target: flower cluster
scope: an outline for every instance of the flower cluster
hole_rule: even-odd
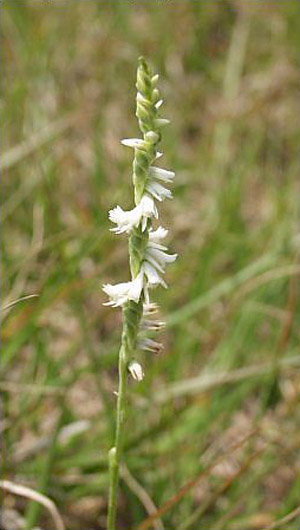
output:
[[[151,222],[159,216],[157,203],[172,198],[172,193],[165,185],[171,183],[175,176],[174,172],[154,166],[155,161],[163,155],[158,149],[161,138],[161,129],[170,121],[159,117],[159,110],[163,102],[157,87],[158,75],[152,75],[144,59],[140,59],[137,77],[137,109],[136,113],[143,139],[125,139],[120,143],[134,149],[133,174],[133,180],[135,196],[135,206],[132,210],[124,211],[119,205],[109,212],[109,218],[116,226],[110,230],[117,234],[129,233],[129,249],[132,280],[114,285],[106,284],[102,287],[110,300],[104,304],[124,308],[128,303],[142,304],[142,309],[139,325],[140,329],[158,330],[163,326],[161,322],[149,320],[148,316],[155,311],[154,305],[150,303],[149,290],[159,285],[167,287],[162,275],[165,271],[165,265],[172,262],[177,258],[176,254],[171,255],[167,253],[167,247],[161,243],[169,232],[161,226],[154,230]],[[161,350],[161,345],[150,339],[135,340],[137,346],[152,351],[157,351]],[[128,363],[128,369],[134,379],[139,380],[143,379],[143,370],[134,359]]]
[[[157,286],[160,284],[166,288],[167,285],[162,276],[165,271],[165,264],[175,261],[177,254],[170,255],[166,253],[167,247],[159,242],[167,235],[168,231],[160,226],[157,230],[153,231],[151,227],[149,230],[149,238],[145,250],[144,258],[141,264],[140,270],[136,277],[131,281],[117,284],[116,285],[106,284],[103,287],[104,292],[110,297],[109,301],[104,303],[104,305],[110,305],[114,307],[122,306],[130,300],[138,303],[141,297],[143,291],[146,304],[150,304],[149,293],[149,289]],[[131,214],[137,208],[127,213]],[[120,233],[119,226],[116,230]]]

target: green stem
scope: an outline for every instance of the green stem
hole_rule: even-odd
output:
[[[107,526],[107,530],[115,530],[118,482],[120,461],[122,452],[123,430],[125,416],[126,400],[127,367],[127,356],[126,346],[123,339],[119,354],[119,383],[117,403],[116,433],[115,440],[115,445],[109,450],[109,478],[110,482],[109,491],[108,517]]]
[[[124,428],[126,409],[127,366],[130,359],[135,349],[140,320],[142,316],[143,306],[142,298],[139,303],[129,302],[124,306],[123,313],[123,327],[121,347],[119,353],[119,384],[117,402],[117,409],[116,426],[115,443],[109,452],[109,494],[108,513],[107,530],[115,530],[117,497],[119,470],[122,454],[123,446]]]

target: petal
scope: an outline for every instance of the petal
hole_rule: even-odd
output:
[[[146,262],[146,261],[153,265],[159,271],[163,273],[165,272],[165,270],[159,262],[152,256],[148,253],[147,252],[145,264]]]
[[[163,100],[162,99],[156,102],[158,103],[155,104],[155,108],[158,110],[161,106],[163,104]]]
[[[137,93],[136,100],[142,103],[147,102],[147,99],[143,96],[141,92],[138,91]]]
[[[124,219],[124,215],[125,213],[120,206],[116,206],[114,209],[110,210],[108,215],[110,220],[115,223],[117,224],[123,220]]]
[[[139,382],[143,380],[144,376],[143,368],[142,368],[141,364],[136,361],[131,361],[128,365],[128,369],[133,379]]]
[[[144,338],[146,339],[141,340],[139,344],[140,348],[144,350],[149,351],[156,353],[158,353],[163,349],[163,345],[160,343],[148,338]]]
[[[145,262],[143,266],[145,274],[150,285],[155,286],[159,285],[160,284],[164,286],[165,287],[167,287],[167,285],[158,273],[155,267],[148,262]]]
[[[160,184],[156,182],[151,182],[151,181],[147,184],[146,188],[148,192],[152,194],[152,196],[156,198],[157,200],[162,201],[166,198],[172,199],[172,195],[171,191]]]
[[[121,145],[122,143],[125,147],[126,146],[133,148],[139,148],[143,147],[144,141],[141,139],[134,138],[130,139],[125,139],[121,140]]]
[[[119,226],[111,230],[115,232],[115,233],[120,234],[124,232],[130,232],[133,227],[137,227],[139,224],[143,215],[143,209],[141,204],[136,206],[136,207],[129,211],[125,211],[120,207],[118,206],[109,212],[109,219],[113,222]]]
[[[102,288],[105,293],[110,297],[121,296],[125,294],[128,290],[128,283],[131,283],[129,282],[122,282],[124,283],[114,284],[115,285],[109,284],[104,284]]]
[[[150,306],[151,305],[150,302],[149,291],[147,283],[144,287],[144,291],[145,301],[146,306]]]
[[[168,254],[162,250],[148,246],[147,249],[146,255],[146,259],[151,262],[155,261],[157,264],[158,262],[162,269],[166,263],[171,263],[175,261],[177,257],[177,253],[172,255]]]
[[[141,323],[141,327],[146,330],[155,331],[159,331],[165,327],[166,326],[166,322],[162,321],[146,319],[142,319]]]
[[[153,216],[157,218],[158,216],[158,212],[154,201],[152,197],[146,193],[143,196],[140,203],[139,203],[142,209],[143,213],[146,217],[151,217]]]
[[[172,182],[175,176],[175,173],[171,171],[153,166],[152,165],[149,169],[149,176],[153,177],[163,181],[167,183]]]
[[[163,262],[170,263],[174,262],[176,260],[177,256],[177,254],[170,255],[158,249],[151,249],[150,251],[152,255]]]
[[[148,246],[149,249],[157,249],[159,250],[166,251],[169,249],[164,245],[162,245],[158,243],[152,242],[154,241],[149,241]]]
[[[128,298],[133,301],[138,302],[140,298],[143,287],[143,282],[144,272],[145,271],[141,270],[137,277],[131,282],[128,282],[131,284],[129,290],[128,294]]]
[[[149,241],[152,242],[158,242],[165,238],[168,234],[168,230],[163,228],[162,226],[159,226],[155,231],[152,229],[149,230]]]

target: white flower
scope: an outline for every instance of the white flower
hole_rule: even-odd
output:
[[[159,243],[159,241],[160,241],[166,237],[169,231],[161,226],[159,226],[155,231],[151,228],[150,227],[149,234],[149,242]]]
[[[172,255],[166,254],[167,247],[166,247],[154,241],[160,240],[166,235],[167,231],[160,226],[156,231],[149,232],[149,241],[147,245],[144,262],[143,263],[141,269],[146,277],[146,282],[144,285],[145,304],[150,304],[149,289],[157,286],[160,284],[167,289],[167,285],[160,273],[164,273],[165,264],[175,261],[177,254]]]
[[[155,243],[148,243],[147,247],[145,260],[154,266],[159,272],[164,272],[164,268],[166,263],[171,263],[175,261],[177,257],[177,254],[170,255],[163,251],[167,248]]]
[[[120,283],[115,285],[107,284],[103,285],[103,291],[109,296],[110,300],[102,305],[110,305],[115,307],[121,306],[130,300],[131,300],[137,303],[139,301],[143,287],[144,272],[141,270],[137,277],[133,280],[129,282]]]
[[[114,233],[120,234],[124,232],[130,232],[133,227],[137,227],[139,225],[141,218],[141,210],[136,207],[132,210],[128,211],[124,211],[119,205],[113,209],[109,211],[109,220],[118,225],[116,228],[112,228],[111,231],[116,232]]]
[[[138,149],[142,148],[144,145],[144,140],[135,138],[131,138],[133,139],[125,139],[121,140],[121,143],[125,146]]]
[[[149,290],[149,288],[154,288],[158,286],[160,283],[163,287],[167,288],[167,284],[166,283],[163,279],[158,273],[156,269],[152,264],[147,261],[143,261],[142,269],[147,279],[147,281],[144,285],[144,291],[145,301],[148,305],[150,303]]]
[[[155,178],[162,181],[166,183],[171,183],[175,176],[175,173],[171,171],[156,167],[152,165],[149,169],[149,176],[153,178]]]
[[[147,194],[144,194],[139,204],[133,209],[129,211],[125,211],[119,206],[109,211],[109,218],[113,223],[118,224],[116,228],[111,229],[114,233],[120,234],[124,232],[129,233],[134,227],[138,227],[142,221],[142,231],[146,230],[147,223],[147,219],[151,217],[158,217],[158,212],[154,202],[153,198]]]
[[[155,352],[153,353],[158,353],[163,349],[163,345],[160,343],[153,340],[149,338],[144,338],[139,341],[139,345],[140,349],[142,349],[146,351]]]
[[[147,223],[147,219],[153,217],[158,218],[158,211],[156,207],[155,203],[152,197],[146,193],[145,193],[137,207],[140,207],[142,211],[143,222],[142,225],[142,231],[144,231],[146,227]]]
[[[141,364],[136,361],[131,361],[128,365],[128,369],[133,379],[139,382],[143,380],[144,376],[143,368],[142,368]]]
[[[163,321],[153,320],[145,319],[143,318],[141,322],[141,328],[146,330],[155,331],[159,331],[165,327],[166,323]]]
[[[148,262],[146,260],[143,264],[143,270],[148,282],[148,286],[151,287],[155,287],[159,285],[160,284],[166,288],[167,288],[167,284],[165,282],[158,273],[155,267]]]
[[[171,191],[160,184],[156,182],[151,181],[149,182],[148,182],[146,186],[146,190],[155,198],[160,201],[162,201],[166,198],[172,199],[172,195]]]

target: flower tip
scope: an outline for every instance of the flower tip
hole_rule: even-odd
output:
[[[138,65],[146,65],[146,61],[144,55],[143,57],[142,55],[138,57]]]

